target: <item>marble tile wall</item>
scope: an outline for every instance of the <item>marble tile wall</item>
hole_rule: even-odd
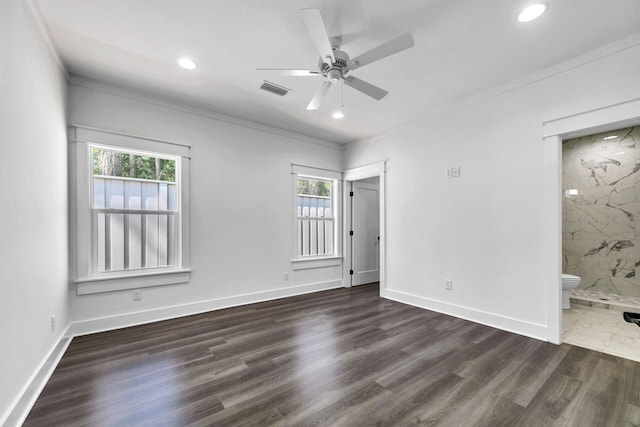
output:
[[[563,272],[583,277],[579,288],[608,293],[636,297],[640,296],[640,127],[634,127],[568,140],[563,143]]]

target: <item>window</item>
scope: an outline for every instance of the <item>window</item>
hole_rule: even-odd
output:
[[[94,272],[122,271],[175,266],[177,261],[178,243],[176,225],[179,221],[177,172],[179,174],[179,158],[153,153],[145,153],[106,147],[98,145],[88,145],[92,158],[92,212],[93,268]]]
[[[333,181],[302,176],[298,176],[297,181],[297,226],[298,232],[297,253],[298,257],[308,256],[333,255],[334,251],[334,233],[335,235],[333,204]]]
[[[301,166],[293,165],[294,207],[294,233],[293,256],[294,261],[301,261],[339,257],[339,241],[338,208],[341,174],[337,172]]]
[[[76,128],[74,158],[76,183],[74,193],[76,230],[74,237],[76,257],[76,281],[78,294],[94,293],[188,282],[189,278],[188,257],[188,147],[180,145],[85,129]]]

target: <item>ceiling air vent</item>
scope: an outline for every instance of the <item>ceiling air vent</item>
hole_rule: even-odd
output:
[[[260,87],[260,89],[282,96],[286,95],[291,89],[286,88],[268,81],[264,81],[264,82]]]

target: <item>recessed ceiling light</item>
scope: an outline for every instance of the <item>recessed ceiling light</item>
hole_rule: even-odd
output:
[[[342,119],[344,116],[344,114],[342,110],[337,110],[339,111],[334,112],[332,116],[333,118],[338,119]]]
[[[544,3],[537,3],[531,5],[527,7],[519,14],[518,19],[521,22],[529,22],[534,20],[542,15],[545,11],[547,7]]]
[[[621,152],[617,152],[614,154],[619,155],[623,155],[626,153],[623,151],[619,151]]]
[[[197,65],[192,59],[184,57],[179,59],[178,60],[178,64],[183,68],[189,70],[193,70],[197,68]]]
[[[609,140],[616,139],[617,137],[617,135],[611,135],[606,137],[605,136],[604,140]]]

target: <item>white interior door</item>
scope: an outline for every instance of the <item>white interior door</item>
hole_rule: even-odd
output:
[[[353,198],[351,196],[352,206],[352,228],[353,233],[352,242],[352,268],[353,272],[352,285],[357,285],[378,282],[380,277],[379,268],[380,255],[379,246],[379,184],[370,182],[356,181],[352,183]]]

